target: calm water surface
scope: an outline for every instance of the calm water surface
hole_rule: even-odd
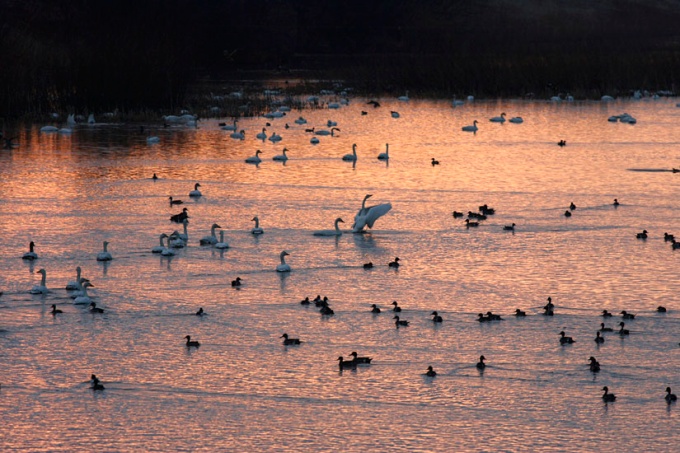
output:
[[[680,250],[673,251],[662,233],[680,234],[679,176],[669,170],[680,167],[680,110],[672,100],[603,103],[479,102],[453,108],[449,102],[383,100],[377,110],[358,99],[338,110],[294,111],[279,119],[252,118],[239,121],[247,139],[237,142],[213,120],[199,122],[199,128],[103,124],[77,126],[71,134],[44,134],[36,124],[21,129],[20,147],[0,153],[0,277],[1,449],[5,451],[483,451],[675,451],[679,408],[663,401],[666,385],[680,392]],[[182,227],[168,220],[184,206],[190,215],[189,244],[170,259],[150,253],[161,235]],[[64,287],[79,265],[94,287],[88,292],[105,313],[97,316],[74,304]],[[368,204],[391,203],[393,207],[366,235],[348,232],[365,194],[374,194]],[[600,347],[593,340],[601,322],[618,328],[621,309],[638,314],[626,338],[610,332]],[[451,211],[475,211],[484,203],[497,211],[477,228],[467,228]],[[373,357],[372,365],[339,372],[336,359],[353,351]],[[336,315],[325,317],[298,301],[318,294],[328,296]],[[221,251],[198,243],[219,223],[231,248]],[[305,128],[323,128],[327,120],[337,121],[340,132],[313,145]],[[338,237],[313,237],[313,231],[330,228],[342,216],[346,233]],[[276,144],[255,139],[267,120],[283,140]],[[389,306],[396,299],[411,326],[396,329]],[[502,113],[525,118],[524,124],[494,124],[487,120]],[[476,314],[489,311],[504,315],[502,322],[478,323]],[[105,239],[114,258],[109,264],[94,260]],[[638,124],[608,123],[607,117],[627,111]],[[49,294],[29,295],[46,269]],[[275,272],[281,250],[288,250],[289,275]],[[285,332],[304,341],[301,346],[283,347],[279,337]],[[36,242],[37,262],[21,260],[30,240]],[[557,306],[554,318],[540,314],[549,295]],[[93,394],[88,378],[94,372],[107,388]],[[607,405],[600,397],[605,384],[619,397]],[[603,366],[599,373],[589,372],[587,357],[595,356]],[[290,158],[286,165],[270,160],[286,146]],[[256,214],[265,232],[261,237],[249,234]],[[340,160],[357,143],[357,164]],[[185,334],[203,343],[198,350],[184,347]],[[559,331],[577,339],[574,345],[560,346]],[[460,131],[476,118],[480,122],[477,134]],[[202,198],[187,197],[196,182],[201,183]],[[483,353],[489,366],[481,373],[474,366]],[[262,149],[261,165],[243,162]],[[389,142],[389,164],[376,158]],[[430,320],[434,309],[445,318],[440,326]],[[434,379],[422,375],[430,364],[439,373]],[[398,255],[402,266],[395,271],[386,265]],[[511,316],[517,307],[527,311],[526,319]],[[160,144],[146,144],[147,135],[159,135]],[[240,289],[229,285],[239,275],[245,283]],[[384,309],[378,316],[369,312],[373,302]],[[572,201],[577,207],[570,218],[563,216]],[[644,228],[650,232],[647,241],[635,238]],[[168,195],[185,201],[170,208]],[[65,313],[51,316],[52,303]],[[617,315],[603,320],[603,308]],[[208,316],[192,315],[201,306]],[[293,123],[302,114],[307,125]],[[514,233],[502,228],[515,222]]]

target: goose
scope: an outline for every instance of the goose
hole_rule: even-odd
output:
[[[565,332],[563,331],[562,331],[558,334],[561,336],[560,340],[560,344],[564,345],[565,344],[571,344],[575,343],[575,342],[572,337],[569,337],[565,336]]]
[[[164,239],[168,237],[168,235],[164,233],[163,233],[159,236],[160,244],[161,245],[155,246],[151,249],[152,254],[153,253],[157,253],[159,254],[165,250],[166,248],[164,243]]]
[[[369,357],[362,357],[358,356],[357,352],[353,351],[350,355],[353,357],[353,361],[357,364],[370,364],[373,358]]]
[[[97,307],[95,302],[91,302],[89,305],[89,311],[92,313],[97,313],[99,314],[104,313],[104,309]]]
[[[399,257],[395,257],[395,259],[391,262],[388,263],[388,267],[394,268],[398,268],[400,265],[399,263],[400,259]]]
[[[391,111],[390,114],[391,112],[391,117],[394,118],[400,118],[400,116],[399,112],[395,111]]]
[[[669,403],[677,401],[677,395],[671,393],[671,388],[669,387],[667,387],[665,391],[666,391],[665,400]]]
[[[409,321],[405,320],[400,320],[400,317],[395,315],[393,318],[394,320],[395,318],[395,324],[397,328],[401,327],[402,326],[407,326],[409,325]]]
[[[55,304],[52,304],[51,307],[52,309],[50,313],[53,315],[59,314],[64,312],[63,311],[59,309],[57,309]]]
[[[468,228],[473,227],[477,227],[479,226],[479,222],[471,222],[469,218],[467,219],[465,219],[466,227]]]
[[[596,337],[594,340],[597,344],[601,344],[605,342],[605,338],[601,336],[600,330],[596,332]]]
[[[259,220],[258,216],[256,216],[251,219],[251,220],[255,222],[255,227],[251,229],[251,233],[255,235],[263,234],[264,232],[262,228],[260,227],[259,226]]]
[[[332,230],[319,230],[314,232],[313,235],[316,236],[338,236],[342,235],[342,231],[339,228],[339,222],[345,222],[339,216],[337,219],[336,217],[334,224],[335,228]]]
[[[439,315],[437,311],[433,311],[431,314],[433,317],[432,321],[436,323],[440,323],[444,321],[443,320],[442,316]]]
[[[170,217],[170,221],[177,223],[181,223],[186,219],[188,219],[188,210],[187,208],[183,208],[182,212],[175,214]]]
[[[32,261],[38,259],[38,255],[34,251],[34,247],[35,245],[33,241],[30,241],[29,246],[29,251],[24,253],[22,257],[22,259]]]
[[[174,205],[184,204],[182,200],[174,200],[172,196],[169,196],[169,202],[171,206]]]
[[[503,123],[507,120],[505,119],[506,113],[503,112],[498,116],[490,118],[490,121],[493,122]]]
[[[296,338],[289,338],[288,334],[284,333],[280,338],[283,338],[283,345],[298,345],[302,343],[300,339]]]
[[[636,236],[637,239],[647,239],[648,235],[648,234],[647,230],[643,230],[641,233],[637,233]]]
[[[434,377],[438,374],[434,370],[432,366],[428,366],[427,370],[425,374],[426,376],[430,377]]]
[[[431,164],[432,166],[439,165],[440,163],[439,161],[434,158],[431,158]]]
[[[342,371],[342,369],[356,368],[356,363],[352,360],[346,361],[341,355],[339,358],[338,356],[339,367]]]
[[[282,161],[284,162],[288,160],[288,157],[286,153],[288,151],[287,148],[283,148],[282,153],[283,154],[273,156],[272,160],[277,161]]]
[[[199,243],[201,244],[199,245],[213,245],[217,243],[217,238],[215,232],[216,228],[220,228],[222,227],[215,223],[211,226],[211,234],[200,239]]]
[[[364,263],[363,266],[364,269],[372,269],[374,267],[372,262],[367,262],[369,263]]]
[[[97,378],[95,374],[92,374],[91,377],[92,385],[90,388],[94,391],[101,391],[105,390],[105,387],[101,384],[99,379]]]
[[[397,98],[399,101],[408,102],[410,100],[408,95],[410,91],[406,90],[405,95],[400,96]]]
[[[280,253],[280,259],[281,263],[277,265],[276,270],[278,272],[289,272],[291,271],[291,267],[289,264],[285,263],[285,256],[287,256],[290,254],[285,250]]]
[[[394,312],[400,312],[402,311],[401,307],[399,307],[397,302],[396,300],[391,303],[394,306],[393,309]]]
[[[483,355],[481,357],[480,355],[479,361],[476,365],[476,368],[480,370],[481,370],[485,369],[486,365],[484,362],[485,358]]]
[[[258,164],[263,160],[258,156],[263,152],[261,150],[257,150],[254,156],[251,156],[245,159],[246,164],[247,163],[251,163]]]
[[[367,194],[364,198],[360,209],[355,216],[352,228],[353,233],[358,233],[362,231],[367,227],[372,228],[376,220],[390,211],[392,207],[391,203],[384,203],[367,207],[366,206],[366,202],[373,194]]]
[[[103,241],[103,251],[99,252],[96,257],[97,262],[98,261],[108,261],[112,260],[112,255],[107,250],[109,243],[108,241]]]
[[[472,125],[469,125],[462,127],[462,131],[472,132],[476,132],[478,130],[478,126],[477,128],[478,121],[476,120],[474,120]]]
[[[195,315],[201,317],[199,316],[204,316],[205,314],[205,313],[202,307],[200,307],[198,311],[195,314]]]
[[[508,226],[507,225],[502,228],[506,231],[514,231],[515,229],[515,223],[512,223],[512,225]]]
[[[239,277],[236,278],[236,279],[231,282],[231,286],[234,287],[238,287],[242,285],[242,279]]]
[[[631,313],[627,313],[625,310],[620,313],[622,315],[622,319],[634,319],[636,315]]]
[[[80,295],[73,300],[73,304],[78,305],[88,305],[92,303],[92,299],[88,296],[87,288],[94,286],[88,281],[84,281],[81,285],[82,289]]]
[[[509,123],[519,124],[523,123],[523,118],[521,117],[513,117],[507,121],[511,122]]]
[[[242,130],[238,132],[234,132],[230,134],[230,137],[234,139],[240,140],[244,140],[245,138],[245,130]]]
[[[629,330],[624,328],[625,324],[624,322],[619,322],[620,330],[618,331],[619,335],[623,336],[631,334]]]
[[[214,247],[218,249],[225,249],[230,247],[228,243],[224,241],[224,230],[220,230],[220,237],[219,241],[214,244]]]
[[[389,144],[386,144],[386,148],[385,152],[381,153],[377,156],[377,159],[382,160],[389,160]]]
[[[201,197],[202,195],[203,194],[199,191],[198,187],[201,187],[200,183],[195,183],[194,188],[194,190],[190,191],[189,194],[190,197]]]
[[[589,367],[591,372],[599,372],[601,368],[599,363],[595,358],[591,356],[589,359],[590,362]]]
[[[605,327],[605,325],[606,324],[602,323],[599,325],[601,326],[599,330],[601,332],[613,332],[613,328],[609,327]]]
[[[269,139],[273,144],[282,140],[282,136],[279,135],[274,132],[269,138]]]
[[[261,140],[264,141],[267,139],[266,128],[262,128],[262,132],[258,133],[256,136],[256,138]]]
[[[375,304],[371,304],[372,308],[371,313],[377,314],[381,313],[381,309]]]
[[[524,317],[526,316],[526,312],[519,309],[516,309],[515,312],[515,316],[520,317]]]
[[[201,344],[197,341],[191,341],[191,339],[190,335],[188,335],[184,337],[186,340],[186,347],[189,348],[194,347],[198,348],[200,345]]]
[[[607,386],[604,386],[602,390],[604,391],[604,395],[603,393],[602,398],[605,402],[612,402],[616,400],[616,396],[612,393],[609,393],[609,390]]]
[[[356,149],[357,145],[353,143],[352,148],[352,154],[345,154],[342,158],[343,161],[356,161],[357,159]]]

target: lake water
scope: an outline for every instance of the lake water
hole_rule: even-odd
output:
[[[22,127],[18,147],[0,152],[0,320],[0,451],[409,451],[677,451],[678,407],[663,401],[667,385],[680,392],[680,252],[664,241],[664,232],[680,235],[680,174],[669,171],[680,166],[680,111],[674,99],[573,103],[510,101],[473,103],[453,108],[451,102],[382,100],[380,109],[356,99],[343,108],[294,111],[278,119],[250,118],[238,122],[247,139],[235,140],[213,120],[200,121],[198,127],[106,124],[77,125],[71,134],[40,133],[41,124]],[[151,253],[161,234],[183,229],[168,219],[187,206],[189,244],[170,258]],[[371,193],[368,205],[390,202],[393,207],[367,234],[352,234],[349,229],[365,195]],[[79,265],[93,286],[88,293],[106,313],[90,314],[85,306],[74,305],[65,287]],[[476,228],[468,228],[451,211],[475,211],[484,203],[497,211]],[[631,335],[606,334],[602,346],[593,341],[601,322],[618,329],[622,309],[638,315],[624,323]],[[220,224],[231,247],[222,251],[198,243],[214,223]],[[337,358],[354,352],[374,358],[372,365],[339,371]],[[313,146],[304,128],[323,128],[332,119],[341,131]],[[336,315],[324,316],[300,300],[327,295]],[[267,120],[283,140],[276,144],[255,139]],[[316,237],[313,231],[332,228],[336,217],[344,218],[342,237]],[[396,329],[390,303],[397,300],[410,326]],[[501,113],[525,118],[523,124],[495,124],[488,119]],[[637,124],[611,123],[606,118],[626,112],[637,118]],[[290,274],[275,271],[282,250],[289,251]],[[476,314],[489,311],[503,315],[504,321],[479,323]],[[45,268],[48,294],[30,295]],[[107,389],[93,393],[89,378],[95,372]],[[95,261],[105,239],[113,261]],[[283,332],[304,341],[300,346],[282,346]],[[588,358],[594,355],[603,367],[599,373],[589,372]],[[39,260],[21,260],[33,240]],[[547,297],[556,305],[554,317],[542,316]],[[604,385],[618,396],[614,403],[602,402]],[[357,164],[340,159],[357,144]],[[271,160],[286,146],[289,158],[285,165]],[[185,347],[186,334],[202,343],[199,349]],[[262,149],[261,165],[243,162]],[[265,234],[251,235],[256,214]],[[474,134],[460,130],[477,119],[479,130]],[[388,142],[389,164],[376,158]],[[577,342],[560,346],[560,330]],[[482,373],[474,365],[483,354],[488,366]],[[198,181],[203,197],[187,197]],[[430,321],[434,309],[445,319],[440,325]],[[438,373],[434,379],[423,375],[430,364]],[[147,144],[148,135],[160,136],[160,144]],[[512,316],[517,307],[527,312],[525,319]],[[569,218],[563,216],[572,201],[577,206]],[[606,320],[599,315],[604,308],[616,315]],[[229,283],[238,276],[244,281],[239,289]],[[384,312],[373,316],[370,305],[377,304]],[[635,236],[645,228],[650,236],[644,241]],[[170,207],[168,195],[185,203]],[[399,256],[398,270],[386,265]],[[64,312],[50,315],[52,303]],[[202,306],[207,316],[193,315]],[[502,229],[515,222],[515,232]],[[308,124],[293,123],[301,115]]]

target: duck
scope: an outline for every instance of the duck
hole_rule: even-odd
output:
[[[515,312],[515,316],[520,317],[524,317],[526,316],[526,312],[519,309],[516,309]]]
[[[680,241],[676,241],[674,238],[672,241],[672,250],[675,250],[680,249]]]
[[[288,157],[286,153],[288,151],[287,148],[283,148],[282,153],[283,154],[273,156],[272,160],[275,161],[280,161],[284,162],[288,160]]]
[[[624,328],[625,327],[625,323],[623,322],[619,322],[620,330],[618,331],[619,335],[623,336],[631,334],[629,330]]]
[[[106,388],[100,382],[100,380],[95,376],[97,375],[93,374],[91,376],[92,385],[90,388],[94,391],[102,391]]]
[[[280,254],[280,259],[281,263],[277,265],[276,270],[278,272],[289,272],[291,271],[291,267],[289,264],[285,263],[285,256],[289,256],[288,252],[284,250]]]
[[[602,398],[605,402],[612,402],[616,400],[616,396],[612,393],[609,393],[609,390],[607,386],[604,386],[602,390],[604,391],[604,395],[603,393]]]
[[[237,287],[242,285],[242,279],[239,277],[236,278],[236,279],[231,282],[231,286],[233,287]],[[307,299],[308,301],[308,298]]]
[[[615,198],[612,204],[612,205],[616,207],[620,205],[620,204],[617,198]]]
[[[172,215],[170,218],[170,221],[176,223],[183,223],[183,221],[188,219],[188,209],[185,207],[180,213]]]
[[[195,314],[195,315],[200,317],[205,315],[206,314],[201,306],[198,311]]]
[[[362,357],[358,356],[357,352],[353,351],[350,355],[353,356],[353,361],[357,364],[370,364],[373,358],[369,357]]]
[[[560,340],[560,344],[564,345],[565,344],[571,344],[575,343],[575,342],[572,337],[569,337],[565,336],[565,332],[563,331],[562,331],[558,334],[561,336]]]
[[[190,335],[186,335],[184,338],[186,339],[186,343],[185,343],[187,348],[196,347],[197,349],[200,345],[201,344],[197,341],[191,341],[191,337]]]
[[[400,261],[399,257],[394,257],[396,258],[392,261],[388,263],[388,267],[393,268],[397,268],[400,266],[399,261]]]
[[[228,243],[225,241],[224,236],[224,230],[220,230],[220,237],[219,241],[214,244],[214,247],[218,249],[226,249],[230,247]]]
[[[369,263],[364,263],[363,266],[364,269],[372,269],[373,267],[373,263],[371,262],[367,262]]]
[[[199,245],[213,245],[217,243],[217,238],[215,232],[216,228],[220,228],[222,227],[215,223],[211,226],[211,232],[210,236],[206,236],[200,239],[199,243],[201,244]]]
[[[334,315],[334,311],[326,304],[324,304],[321,308],[319,313],[325,316],[329,316]]]
[[[500,116],[493,117],[488,121],[493,122],[503,123],[507,120],[505,119],[506,113],[504,112],[500,114]]]
[[[566,146],[566,141],[562,139],[562,141],[561,139],[558,143],[557,142],[558,146],[562,147]]]
[[[664,232],[664,241],[667,242],[671,242],[675,240],[674,235],[666,232]]]
[[[491,319],[483,314],[484,313],[479,313],[478,316],[478,322],[487,322],[491,321]]]
[[[427,370],[425,374],[426,376],[431,377],[435,377],[437,374],[436,370],[435,372],[432,366],[428,366]]]
[[[163,233],[159,236],[160,244],[161,245],[154,246],[151,250],[152,253],[156,253],[160,254],[164,250],[166,249],[164,242],[164,239],[168,237],[168,235],[164,233]]]
[[[589,362],[589,367],[591,372],[599,372],[601,368],[599,363],[595,358],[591,356],[589,359],[590,363]]]
[[[299,345],[303,342],[298,338],[289,338],[288,334],[287,333],[283,333],[283,335],[279,338],[283,338],[283,345]]]
[[[479,359],[479,361],[476,365],[476,368],[480,370],[481,370],[485,369],[486,365],[484,362],[485,358],[482,354]]]
[[[24,253],[22,257],[22,259],[32,261],[38,259],[38,256],[36,252],[34,252],[35,243],[32,241],[30,241],[29,246],[29,251]]]
[[[432,321],[436,323],[440,323],[444,321],[443,320],[442,316],[439,315],[437,311],[433,311],[431,314],[433,317]]]
[[[402,326],[407,326],[409,325],[409,321],[405,320],[400,320],[400,317],[395,315],[393,318],[394,320],[395,318],[395,324],[397,328],[401,327]]]
[[[609,327],[605,327],[605,325],[606,324],[602,323],[599,325],[601,326],[599,330],[601,332],[613,332],[613,328]]]
[[[52,304],[51,307],[52,309],[50,313],[53,315],[59,314],[64,312],[63,311],[59,309],[57,309],[55,304]]]
[[[401,307],[399,307],[397,302],[396,300],[391,303],[394,307],[393,308],[393,312],[400,312],[402,311]]]
[[[627,311],[623,310],[625,311],[621,311],[622,319],[634,319],[636,315],[631,313],[627,313]]]
[[[78,305],[89,305],[92,301],[88,294],[87,289],[89,287],[93,287],[93,285],[88,281],[82,281],[81,286],[80,295],[74,298],[73,304]],[[86,280],[84,279],[80,278],[82,280]]]
[[[546,310],[554,310],[554,304],[552,303],[552,299],[550,295],[547,299],[547,304],[543,307],[545,311]]]
[[[464,216],[465,215],[461,212],[457,211],[453,211],[452,214],[453,217],[455,218],[459,218]]]
[[[356,368],[356,363],[352,360],[350,360],[346,361],[341,355],[339,358],[338,356],[339,367],[342,371],[342,369]]]
[[[597,344],[601,344],[605,342],[605,338],[601,336],[600,330],[596,332],[596,337],[594,340]]]
[[[153,173],[153,175],[151,179],[155,181],[159,179],[156,173]]]
[[[498,321],[502,320],[502,317],[499,315],[494,314],[490,311],[487,311],[486,316],[489,320],[494,321]]]
[[[107,248],[109,244],[109,242],[107,241],[103,241],[103,251],[99,252],[96,257],[97,262],[98,261],[108,261],[112,260],[112,254],[108,252]]]
[[[440,163],[439,161],[434,158],[431,158],[431,164],[432,166],[439,165]]]
[[[357,145],[353,143],[352,148],[352,154],[345,154],[342,158],[343,161],[356,161],[357,159],[356,149]]]
[[[571,211],[567,210],[566,210],[564,214],[565,217],[570,217],[572,216]]]
[[[183,204],[183,201],[181,200],[175,199],[174,200],[172,196],[169,196],[169,203],[172,207],[172,205],[176,205]]]
[[[371,304],[372,308],[371,313],[377,314],[381,313],[381,309],[375,304]]]
[[[602,317],[609,318],[607,317],[612,317],[613,315],[613,314],[609,312],[606,309],[602,311]]]
[[[301,301],[300,302],[301,305],[310,305],[311,303],[308,296],[306,298]]]
[[[479,222],[471,222],[469,218],[467,219],[465,219],[466,227],[468,228],[473,227],[477,227],[479,226]]]
[[[569,209],[573,211],[574,210],[576,209],[576,205],[572,202],[571,201],[569,208]]]
[[[316,236],[341,236],[342,232],[339,228],[339,224],[340,222],[344,223],[343,219],[339,217],[337,219],[336,217],[334,224],[335,228],[332,230],[319,230],[314,232],[313,235]]]
[[[104,309],[97,307],[95,302],[91,302],[89,305],[89,311],[92,313],[104,313]]]
[[[659,313],[666,313],[667,311],[667,309],[663,306],[658,306],[656,311]]]
[[[462,131],[472,132],[476,132],[478,130],[477,123],[478,125],[478,121],[476,120],[474,120],[472,125],[463,126],[462,129]]]
[[[514,231],[515,229],[515,223],[510,224],[512,225],[507,225],[502,228],[506,231]]]
[[[189,196],[192,197],[201,197],[202,195],[201,191],[197,188],[201,187],[200,183],[196,182],[198,183],[195,183],[194,188],[193,190],[189,192]]]
[[[251,156],[245,159],[246,164],[247,163],[251,163],[258,164],[263,160],[258,156],[263,153],[262,152],[261,150],[256,150],[256,152],[254,156]]]
[[[389,160],[389,144],[386,144],[386,148],[385,152],[381,153],[378,154],[377,159],[380,160]]]
[[[648,231],[647,230],[643,230],[642,232],[636,234],[636,238],[639,239],[647,239],[648,235]]]
[[[669,387],[667,387],[665,391],[666,391],[665,400],[669,403],[677,401],[677,395],[671,393],[671,388]]]

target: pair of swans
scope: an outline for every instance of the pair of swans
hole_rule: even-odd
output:
[[[153,247],[151,251],[156,254],[160,254],[163,256],[174,256],[175,252],[169,248],[170,246],[170,241],[168,238],[168,246],[166,247],[163,240],[170,237],[167,234],[163,233],[159,237],[160,245]]]

